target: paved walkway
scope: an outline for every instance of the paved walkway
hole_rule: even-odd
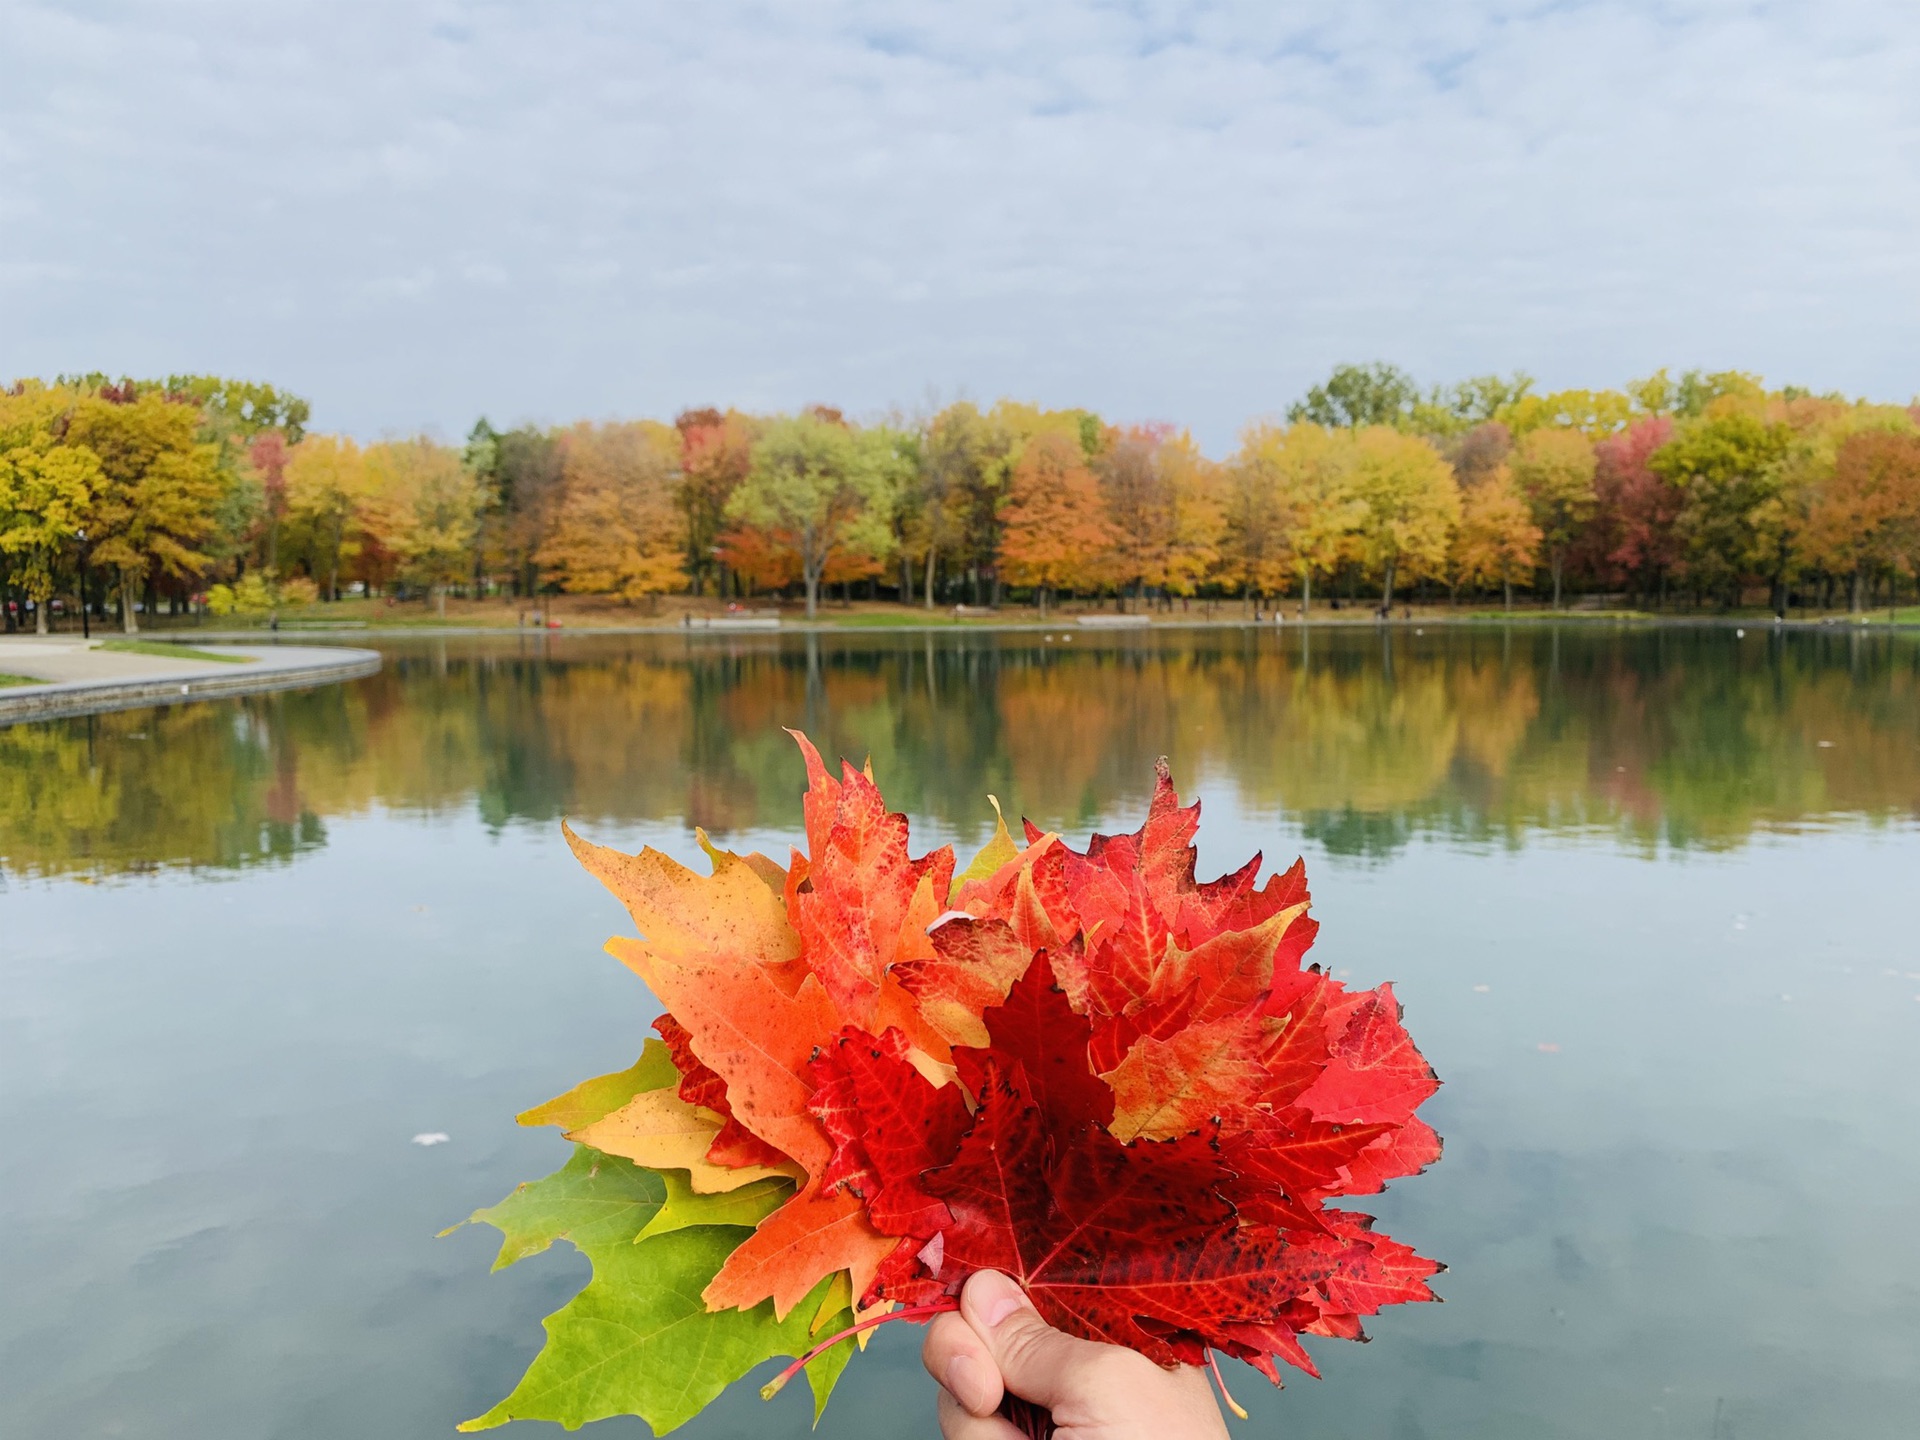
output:
[[[189,647],[233,654],[237,661],[214,661],[120,652],[99,648],[101,642],[63,636],[0,636],[0,675],[22,676],[46,683],[0,686],[0,726],[23,721],[325,683],[372,673],[381,667],[378,652],[356,649],[269,645]]]

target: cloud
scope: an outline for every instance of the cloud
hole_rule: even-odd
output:
[[[867,413],[935,391],[1089,404],[1116,418],[1181,420],[1218,452],[1250,416],[1277,411],[1337,360],[1389,357],[1432,379],[1523,366],[1551,384],[1607,384],[1665,363],[1756,368],[1778,379],[1904,399],[1917,388],[1910,321],[1919,303],[1920,20],[1903,4],[1048,5],[291,3],[270,5],[13,3],[0,25],[0,372],[197,369],[261,375],[312,396],[318,422],[362,433],[577,415],[658,414],[701,402],[778,408],[821,399]]]

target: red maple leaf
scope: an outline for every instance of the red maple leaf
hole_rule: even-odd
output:
[[[888,811],[870,774],[843,764],[836,779],[802,736],[808,849],[787,866],[720,855],[706,891],[654,857],[586,856],[628,902],[647,939],[613,946],[669,1003],[657,1026],[679,1073],[678,1100],[715,1129],[707,1163],[742,1170],[783,1166],[803,1183],[728,1260],[705,1293],[709,1305],[749,1305],[771,1293],[782,1313],[826,1272],[849,1268],[862,1306],[906,1305],[916,1319],[946,1305],[974,1271],[993,1267],[1016,1278],[1048,1321],[1076,1335],[1129,1346],[1163,1363],[1202,1363],[1211,1349],[1246,1359],[1277,1381],[1276,1360],[1312,1370],[1301,1334],[1359,1337],[1361,1320],[1387,1304],[1426,1299],[1436,1266],[1333,1202],[1419,1170],[1439,1156],[1439,1139],[1414,1113],[1439,1084],[1405,1030],[1392,986],[1353,992],[1304,960],[1317,932],[1302,864],[1259,882],[1261,857],[1210,883],[1195,878],[1199,804],[1181,807],[1163,761],[1145,822],[1135,834],[1095,835],[1081,852],[1027,824],[1023,850],[1002,833],[957,885],[949,849],[911,858],[905,817]],[[726,914],[701,909],[700,894],[724,897]]]

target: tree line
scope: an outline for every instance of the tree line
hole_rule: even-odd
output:
[[[482,419],[458,448],[423,437],[368,443],[308,430],[308,403],[267,385],[194,375],[144,381],[90,375],[18,382],[0,396],[0,573],[9,630],[30,614],[42,630],[55,600],[115,608],[129,631],[143,610],[244,612],[353,594],[400,596],[590,594],[646,603],[677,591],[726,600],[797,593],[811,616],[832,587],[929,606],[1105,597],[1125,606],[1236,598],[1258,616],[1287,596],[1306,615],[1317,599],[1375,604],[1531,593],[1558,607],[1580,593],[1645,605],[1867,605],[1920,573],[1920,409],[1767,386],[1746,372],[1660,372],[1616,390],[1540,392],[1525,374],[1423,388],[1393,365],[1342,365],[1276,420],[1250,424],[1232,456],[1213,460],[1174,425],[1110,423],[1089,410],[965,402],[862,424],[825,405],[782,416],[694,408],[675,418],[498,430]]]

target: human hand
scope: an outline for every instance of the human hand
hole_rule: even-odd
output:
[[[1022,1440],[1022,1432],[996,1412],[1007,1392],[1050,1410],[1059,1440],[1221,1440],[1228,1434],[1204,1371],[1198,1367],[1162,1368],[1133,1350],[1069,1336],[1046,1325],[1016,1283],[998,1272],[982,1271],[970,1277],[961,1293],[959,1312],[941,1314],[930,1324],[923,1346],[923,1363],[939,1385],[939,1421],[944,1440]]]

